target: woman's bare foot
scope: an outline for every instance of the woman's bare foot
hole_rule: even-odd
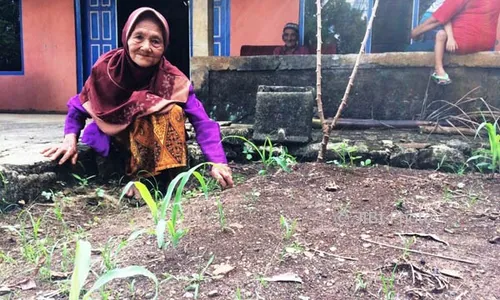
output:
[[[139,192],[135,186],[136,185],[132,185],[129,189],[126,194],[127,197],[136,199],[137,200],[141,198],[140,192]]]

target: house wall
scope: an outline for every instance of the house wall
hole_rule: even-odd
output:
[[[66,110],[66,103],[70,96],[76,94],[76,57],[75,34],[74,1],[66,0],[62,1],[56,0],[22,0],[22,23],[24,75],[0,75],[0,111],[55,111],[62,112]]]
[[[239,56],[242,45],[279,45],[283,43],[281,37],[283,26],[288,22],[293,22],[298,23],[299,17],[299,0],[285,0],[273,1],[251,0],[230,0],[230,15],[231,21],[230,30],[231,34],[230,49],[231,56]]]

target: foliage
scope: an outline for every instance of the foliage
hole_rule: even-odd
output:
[[[84,188],[88,186],[89,184],[89,180],[94,178],[97,176],[93,175],[87,177],[83,177],[73,173],[71,175],[77,180],[81,188]]]
[[[157,244],[160,249],[164,249],[169,245],[176,247],[181,239],[187,232],[187,230],[177,228],[177,223],[182,217],[182,209],[181,204],[183,191],[185,186],[192,175],[197,179],[201,186],[206,198],[208,198],[208,193],[206,181],[203,177],[197,170],[201,167],[207,165],[212,165],[212,167],[217,168],[217,164],[211,163],[202,163],[178,175],[170,182],[165,195],[162,200],[158,203],[154,200],[146,186],[139,181],[130,182],[126,185],[120,197],[120,201],[124,197],[127,191],[134,185],[139,192],[142,198],[148,206],[156,227],[155,232],[157,239]],[[169,242],[165,241],[165,231],[169,237]],[[177,187],[173,200],[172,199],[173,194],[176,187]],[[167,219],[168,211],[170,213]]]
[[[90,242],[78,240],[76,247],[75,260],[73,273],[71,279],[71,285],[69,299],[72,300],[79,300],[81,292],[90,271],[91,261],[91,247]],[[117,279],[132,277],[140,275],[150,278],[155,284],[155,295],[153,299],[157,299],[158,289],[159,283],[155,275],[143,267],[139,266],[130,266],[125,268],[115,269],[109,271],[97,279],[93,286],[91,287],[83,297],[83,300],[90,299],[91,294],[99,289],[112,280]]]
[[[355,146],[351,146],[344,142],[335,144],[332,150],[340,158],[332,161],[327,161],[327,163],[332,163],[337,166],[346,168],[347,167],[354,167],[356,161],[361,159],[362,157],[355,154],[358,152],[358,148]],[[372,162],[369,158],[365,160],[360,162],[360,166],[365,167],[370,166]]]
[[[295,228],[297,223],[297,220],[293,220],[291,223],[282,215],[280,215],[280,225],[281,227],[284,231],[283,236],[284,240],[289,240],[295,232]]]
[[[385,275],[381,273],[380,277],[382,282],[382,291],[384,295],[384,300],[390,300],[395,299],[395,293],[394,286],[395,278],[395,274],[397,267],[397,265],[395,265],[390,277],[386,277]]]
[[[216,205],[217,207],[219,224],[221,228],[222,231],[225,231],[227,228],[227,223],[225,214],[223,206],[221,201],[219,199],[216,200]]]
[[[19,4],[20,0],[0,0],[0,71],[20,71],[22,67],[21,64],[21,41],[20,6]]]
[[[353,292],[357,293],[359,291],[365,291],[367,287],[367,283],[365,281],[363,277],[363,273],[359,272],[356,274],[355,283],[355,291]]]
[[[290,166],[296,163],[296,159],[291,155],[287,151],[286,147],[282,147],[278,148],[273,145],[269,137],[266,137],[263,147],[259,147],[255,144],[250,141],[246,138],[241,136],[227,136],[223,139],[229,139],[234,138],[242,140],[244,143],[244,148],[243,153],[246,154],[246,158],[249,160],[253,159],[253,154],[257,153],[265,169],[259,171],[259,175],[266,175],[270,169],[275,166],[279,166],[282,169],[287,172],[291,172]]]
[[[487,131],[488,135],[490,148],[489,151],[482,151],[475,155],[469,158],[467,162],[474,161],[478,162],[476,165],[477,168],[481,170],[485,167],[493,172],[500,171],[500,134],[497,134],[498,120],[493,124],[487,122],[483,122],[478,128],[476,132],[476,137],[483,128]]]
[[[337,40],[335,37],[337,35],[340,40],[338,52],[343,54],[348,53],[358,53],[360,45],[366,29],[366,20],[362,18],[362,11],[351,7],[351,5],[344,0],[331,0],[323,5],[322,14],[322,37],[325,44],[331,43]],[[304,38],[305,44],[311,45],[316,45],[316,23],[316,0],[306,0],[305,9],[305,19]]]

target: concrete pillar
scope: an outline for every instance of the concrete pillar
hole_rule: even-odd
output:
[[[192,31],[193,39],[193,56],[213,56],[213,0],[191,0],[191,5],[193,5],[193,14],[192,18],[193,22],[193,33]]]

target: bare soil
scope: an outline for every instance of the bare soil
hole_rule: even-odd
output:
[[[461,175],[383,167],[357,168],[339,168],[328,164],[298,164],[292,173],[279,171],[267,176],[257,176],[258,166],[233,166],[239,183],[232,189],[211,192],[208,200],[196,193],[190,192],[183,205],[184,219],[180,227],[190,229],[177,248],[157,249],[155,236],[150,233],[139,236],[110,258],[117,268],[133,265],[145,266],[161,280],[159,299],[237,299],[238,291],[244,299],[500,299],[500,245],[493,239],[500,235],[500,179],[480,174]],[[138,230],[155,228],[147,206],[133,207],[118,202],[119,187],[104,187],[105,197],[95,197],[95,186],[66,189],[55,197],[56,203],[37,204],[0,216],[0,287],[10,286],[11,292],[4,295],[0,299],[66,299],[76,239],[88,239],[94,250],[92,270],[87,288],[105,271],[102,255],[107,248],[117,249],[119,243]],[[114,281],[94,297],[113,299],[150,299],[153,295],[154,285],[144,277]],[[222,200],[228,229],[221,230],[215,200]],[[35,242],[27,211],[35,218],[41,217],[41,229]],[[280,216],[284,216],[291,225],[296,220],[296,226],[288,240],[280,223]],[[266,279],[287,273],[300,282],[273,282]],[[41,245],[48,249],[28,258],[26,245]],[[32,278],[37,287],[24,290],[19,282]],[[233,267],[229,272],[216,275],[221,263]],[[9,228],[14,225],[20,232],[25,227],[24,238]],[[53,210],[62,207],[62,221]],[[198,286],[198,292],[193,291],[192,286]],[[212,256],[213,260],[203,273]]]

